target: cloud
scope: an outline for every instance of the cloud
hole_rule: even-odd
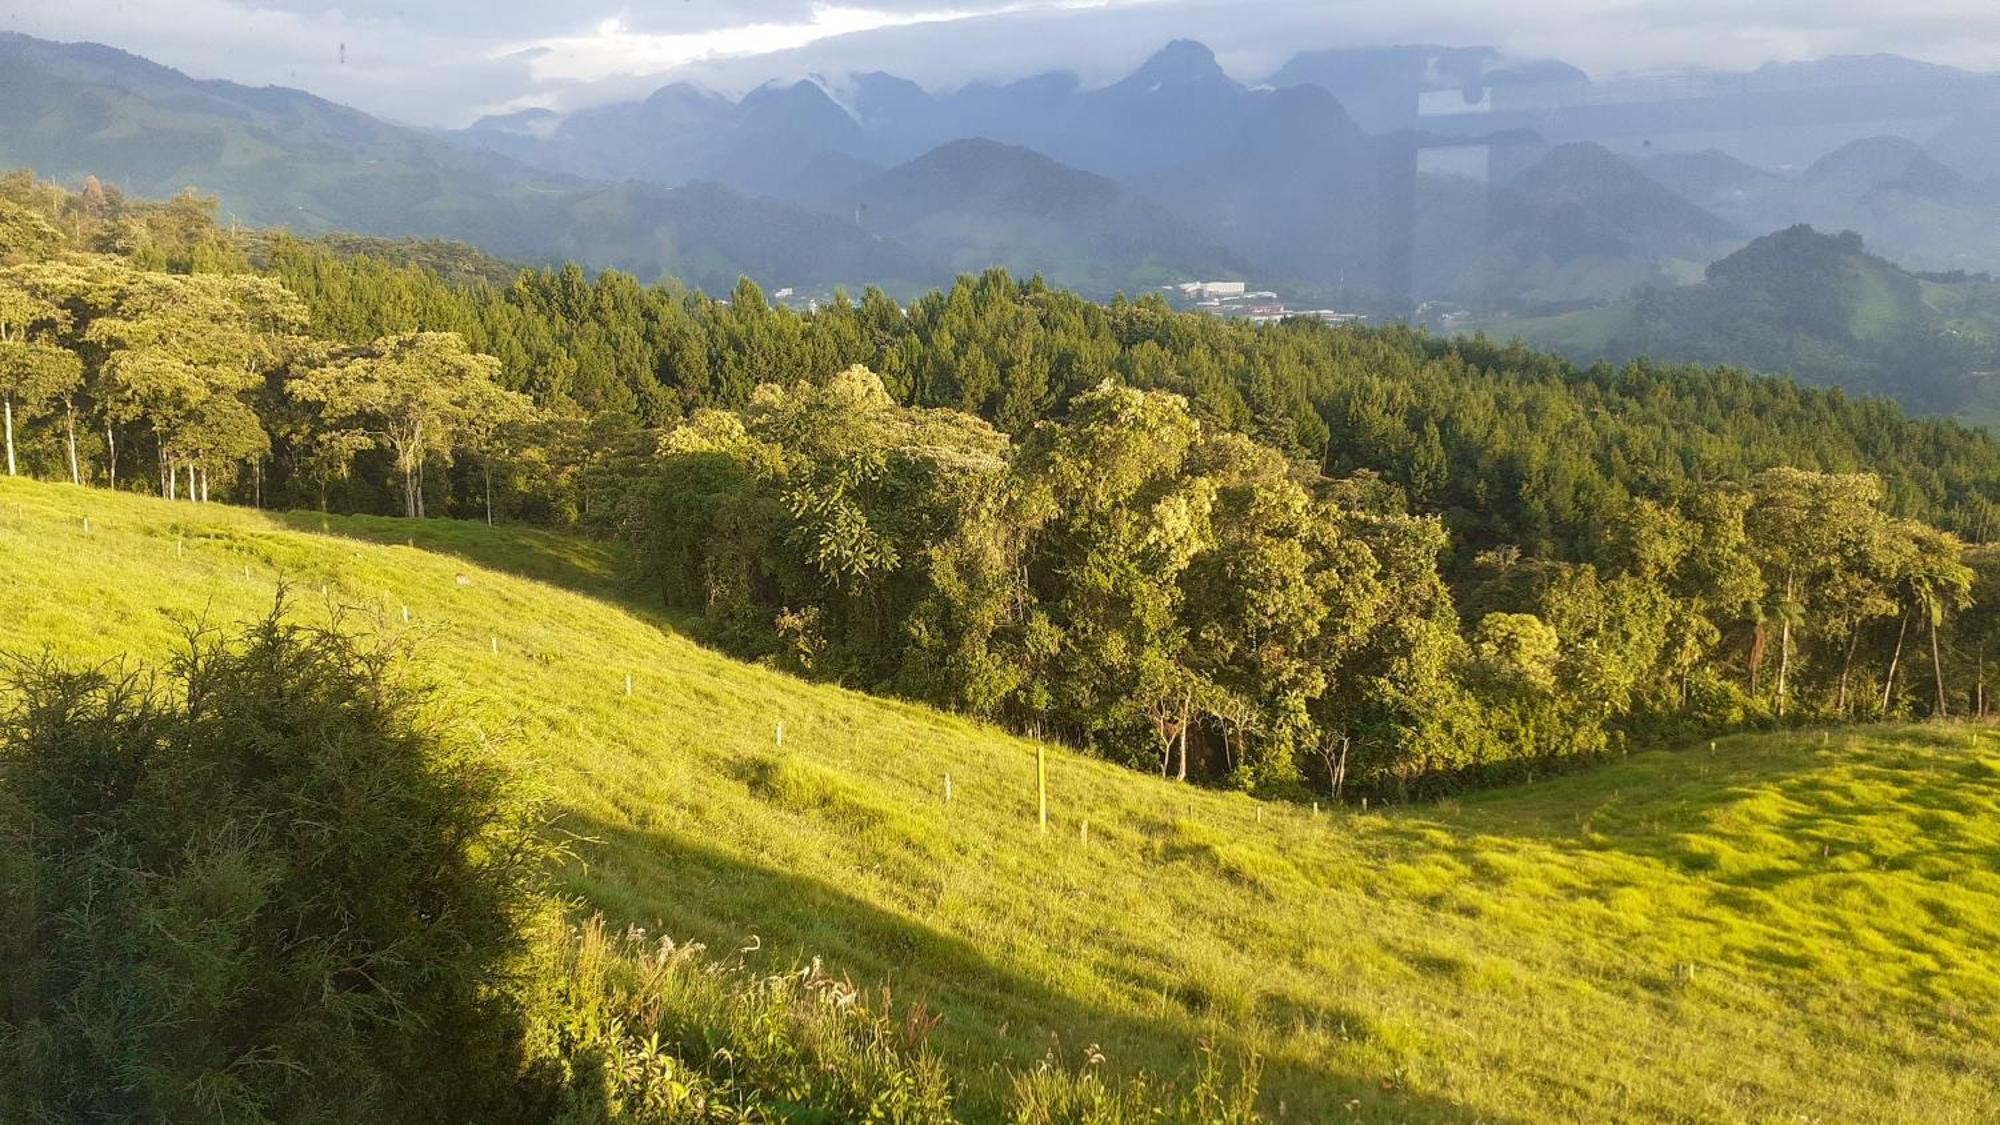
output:
[[[758,21],[679,31],[654,30],[628,24],[624,17],[614,16],[581,33],[543,38],[502,49],[507,55],[530,49],[538,53],[532,68],[536,77],[547,80],[590,81],[623,76],[661,74],[694,62],[726,57],[760,56],[800,48],[823,39],[918,24],[952,22],[982,15],[978,9],[901,10],[814,3],[800,18]]]

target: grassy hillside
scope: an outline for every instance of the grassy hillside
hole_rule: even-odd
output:
[[[93,659],[158,657],[172,646],[178,613],[231,622],[266,609],[282,576],[308,616],[351,604],[356,626],[414,630],[443,698],[542,778],[581,844],[569,885],[591,909],[778,965],[810,955],[945,1014],[936,1040],[961,1078],[972,1117],[995,1102],[993,1060],[1029,1065],[1052,1050],[1074,1063],[1094,1044],[1114,1070],[1181,1071],[1201,1040],[1266,1057],[1266,1108],[1287,1120],[1665,1120],[1978,1121],[2000,1116],[2000,737],[1957,726],[1733,739],[1439,806],[1327,815],[1175,786],[1052,751],[1050,832],[1035,830],[1033,747],[976,725],[739,665],[701,649],[618,589],[616,552],[554,535],[449,523],[282,516],[0,479],[0,648]]]

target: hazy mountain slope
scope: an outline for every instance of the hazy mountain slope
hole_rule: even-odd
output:
[[[337,229],[382,236],[440,236],[473,242],[489,252],[528,261],[573,257],[594,266],[628,268],[648,281],[670,271],[710,288],[725,288],[744,271],[778,284],[935,280],[936,266],[845,224],[712,188],[611,187],[526,169],[508,160],[388,124],[300,92],[194,80],[129,54],[91,45],[61,45],[8,34],[0,37],[0,167],[28,167],[49,178],[73,182],[91,174],[135,195],[169,195],[189,186],[220,196],[226,215],[251,224],[281,225],[307,232]]]
[[[865,229],[938,255],[963,272],[1001,265],[1021,275],[1041,273],[1054,284],[1103,296],[1120,289],[1146,288],[1189,276],[1242,276],[1250,267],[1238,256],[1156,204],[1135,195],[1111,179],[1072,169],[1029,149],[980,140],[957,141],[858,184],[831,192],[828,202],[838,213],[855,215]]]
[[[351,627],[405,632],[440,703],[536,777],[578,854],[563,887],[619,925],[746,955],[771,973],[808,958],[943,1018],[932,1040],[961,1086],[967,1120],[998,1119],[997,1060],[1030,1069],[1050,1050],[1079,1066],[1088,1048],[1108,1073],[1181,1073],[1206,1040],[1227,1058],[1258,1050],[1271,1121],[1538,1121],[1556,1104],[1578,1120],[1987,1120],[2000,1113],[2000,891],[1984,858],[2000,847],[2000,746],[1991,732],[1946,726],[1736,738],[1681,753],[1642,753],[1596,770],[1434,806],[1327,812],[1202,790],[1050,749],[1050,831],[1035,827],[1035,747],[956,717],[802,682],[706,652],[616,593],[617,552],[554,534],[460,523],[272,514],[0,479],[1,614],[6,654],[148,661],[167,655],[189,614],[220,625],[266,613],[281,578],[308,622],[349,604]]]
[[[710,180],[750,194],[773,194],[798,177],[809,161],[828,153],[863,159],[876,147],[856,121],[815,82],[769,83],[736,102],[681,82],[662,87],[644,100],[591,107],[562,118],[533,118],[525,129],[511,119],[486,119],[455,135],[470,146],[504,153],[545,169],[607,180],[642,180],[670,187]]]
[[[1700,268],[1740,243],[1741,237],[1732,225],[1661,186],[1626,160],[1592,143],[1557,145],[1510,177],[1485,189],[1483,206],[1460,198],[1455,207],[1461,234],[1432,230],[1428,235],[1437,290],[1487,308],[1529,308],[1625,294],[1641,286],[1671,284],[1699,276]],[[1440,221],[1451,220],[1451,199],[1435,184],[1428,189],[1439,201]]]
[[[1802,223],[1829,230],[1853,229],[1880,252],[1918,270],[1985,270],[2000,265],[2000,183],[1980,181],[1955,169],[1912,140],[1886,135],[1857,139],[1832,150],[1794,174],[1767,172],[1716,153],[1654,158],[1643,165],[1648,174],[1746,230],[1771,230]]]
[[[1707,209],[1728,207],[1771,191],[1785,179],[1781,174],[1755,166],[1716,149],[1708,149],[1699,152],[1662,154],[1645,159],[1639,165],[1643,172],[1680,197]]]
[[[464,142],[503,150],[550,168],[678,183],[705,176],[738,188],[793,199],[845,199],[861,163],[906,163],[950,141],[984,139],[1033,150],[1062,165],[1115,180],[1161,205],[1242,260],[1256,263],[1279,277],[1329,281],[1345,275],[1364,285],[1375,279],[1380,171],[1377,150],[1331,95],[1316,87],[1253,90],[1232,79],[1202,44],[1179,40],[1168,45],[1124,79],[1103,88],[1085,89],[1072,75],[1047,75],[1000,85],[976,84],[938,96],[890,75],[868,74],[840,82],[765,88],[736,103],[672,85],[645,100],[579,112],[552,127],[538,117],[526,128],[493,121],[460,135]],[[1130,274],[1129,217],[1094,244],[1114,256],[1071,275],[1087,288]],[[994,257],[994,226],[965,225],[962,240],[944,240],[942,225],[925,242],[956,263]],[[776,122],[761,134],[744,123],[755,113]],[[1059,228],[1071,219],[1050,214],[1047,223]]]
[[[1330,283],[1344,276],[1363,285],[1386,281],[1381,272],[1381,228],[1384,221],[1382,151],[1348,116],[1334,96],[1314,86],[1246,93],[1243,119],[1214,150],[1142,181],[1143,189],[1201,228],[1286,277]]]
[[[1800,225],[1763,237],[1709,267],[1701,284],[1652,292],[1634,301],[1561,317],[1497,321],[1483,326],[1487,332],[1553,347],[1580,361],[1648,357],[1662,361],[1733,365],[1759,371],[1790,373],[1808,382],[1840,386],[1858,393],[1887,395],[1920,412],[1947,413],[1982,410],[1984,373],[2000,366],[2000,286],[1977,277],[1947,281],[1917,276],[1866,250],[1862,239],[1851,232],[1831,236]]]

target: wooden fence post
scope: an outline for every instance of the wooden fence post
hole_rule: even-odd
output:
[[[1037,748],[1037,768],[1039,823],[1040,831],[1047,833],[1048,812],[1046,762],[1045,748],[1038,743]]]

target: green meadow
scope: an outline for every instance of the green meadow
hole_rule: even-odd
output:
[[[1181,1075],[1205,1044],[1231,1063],[1260,1058],[1267,1116],[1288,1121],[1995,1121],[2000,1104],[2000,735],[1970,726],[1810,730],[1664,748],[1591,769],[1433,805],[1324,811],[1176,785],[1048,747],[1048,828],[1038,825],[1036,746],[976,723],[747,666],[703,649],[621,580],[616,548],[550,533],[458,523],[272,514],[0,479],[0,646],[8,655],[148,663],[164,658],[190,623],[234,624],[266,612],[282,583],[298,616],[411,637],[444,714],[485,738],[547,793],[577,858],[563,877],[578,909],[777,968],[811,959],[943,1016],[934,1036],[972,1120],[998,1114],[1013,1069],[1053,1056],[1064,1065]]]

